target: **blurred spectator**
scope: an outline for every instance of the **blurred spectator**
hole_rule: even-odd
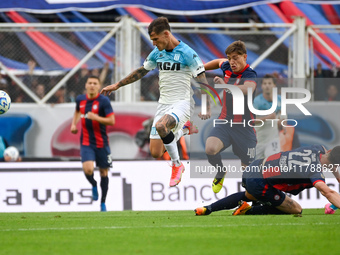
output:
[[[3,77],[2,80],[0,75],[0,90],[7,91],[5,92],[9,93],[8,88],[8,83],[7,82]]]
[[[72,91],[68,91],[66,94],[66,97],[65,101],[68,102],[75,102],[76,96],[75,92],[71,90]]]
[[[338,89],[336,85],[331,84],[331,85],[328,86],[327,91],[327,95],[325,99],[327,101],[340,101],[340,94]]]
[[[107,61],[104,65],[104,66],[101,70],[98,68],[96,68],[91,71],[91,75],[98,77],[99,77],[99,79],[103,87],[106,84],[107,76],[109,68],[109,64]]]
[[[324,78],[327,78],[328,75],[326,71],[322,69],[322,67],[321,63],[318,63],[317,65],[317,69],[315,70],[314,77],[314,100],[317,101],[321,101],[325,99],[326,95],[325,82]]]
[[[35,92],[37,96],[41,99],[45,96],[45,86],[42,84],[38,84],[35,89]]]
[[[283,75],[276,71],[275,70],[272,74],[272,75],[274,78],[276,82],[276,86],[278,89],[278,93],[281,94],[281,88],[283,87],[287,87],[287,79],[283,77]]]
[[[50,99],[50,100],[47,101],[50,103],[65,103],[65,98],[66,90],[64,86],[60,87]]]
[[[68,81],[67,90],[67,97],[66,101],[70,102],[74,102],[77,95],[84,94],[84,89],[85,89],[84,85],[86,82],[89,76],[92,75],[99,77],[99,79],[102,85],[104,85],[110,82],[107,82],[107,79],[109,67],[109,62],[105,63],[102,69],[98,68],[96,68],[92,70],[91,71],[86,68],[81,68],[76,75],[75,75]]]
[[[72,92],[75,93],[76,96],[84,93],[84,85],[86,82],[90,74],[89,70],[86,68],[81,68],[80,71],[78,71],[77,75],[74,76],[73,79],[70,79],[68,85],[70,91],[74,91]]]
[[[8,85],[8,83],[6,79],[2,76],[1,71],[0,73],[0,82],[1,86]]]
[[[141,92],[141,101],[158,101],[160,94],[159,89],[158,78],[154,76],[152,76],[142,79]]]
[[[21,103],[26,101],[26,96],[25,92],[14,82],[12,80],[10,85],[11,89],[11,93],[10,94],[12,102]]]
[[[34,90],[37,85],[38,85],[38,81],[37,77],[34,77],[33,74],[34,70],[36,66],[36,62],[33,60],[29,60],[27,64],[28,66],[28,72],[23,78],[23,82],[25,85],[33,90]]]
[[[334,62],[331,69],[332,74],[331,77],[335,78],[340,77],[340,75],[338,71],[339,71],[339,70],[336,64]]]

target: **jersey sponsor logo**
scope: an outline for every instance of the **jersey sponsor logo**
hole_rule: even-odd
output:
[[[163,62],[158,62],[157,65],[159,70],[179,71],[180,69],[180,63]]]

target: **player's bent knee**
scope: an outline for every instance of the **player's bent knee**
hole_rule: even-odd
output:
[[[159,150],[155,149],[151,149],[150,147],[150,153],[153,158],[159,158],[163,156],[164,152],[164,151]]]
[[[219,152],[215,146],[206,146],[205,151],[206,154],[209,155],[215,155]]]
[[[155,125],[155,127],[158,133],[164,133],[166,130],[166,126],[162,123],[158,123],[158,121]]]
[[[98,169],[100,170],[100,176],[103,177],[107,177],[108,175],[108,169],[106,168],[102,168]]]
[[[296,202],[295,201],[295,206],[293,210],[294,210],[293,214],[301,214],[302,213],[302,209],[301,205]]]
[[[93,169],[88,169],[84,168],[83,170],[86,175],[92,175],[93,173]]]
[[[163,153],[159,153],[158,152],[154,153],[151,153],[151,156],[154,158],[159,158],[163,156]]]

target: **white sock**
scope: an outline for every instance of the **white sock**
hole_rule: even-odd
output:
[[[184,133],[183,129],[178,130],[175,134],[175,140],[178,141],[184,134]]]
[[[165,147],[168,153],[171,158],[171,160],[176,166],[180,166],[181,163],[179,159],[179,154],[177,144],[176,137],[175,138],[172,142],[168,144],[164,144]]]

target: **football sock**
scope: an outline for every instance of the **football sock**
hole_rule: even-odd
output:
[[[86,178],[91,184],[93,187],[97,186],[97,183],[94,178],[94,174],[93,173],[90,175],[85,174]]]
[[[254,206],[245,213],[247,215],[259,215],[276,214],[288,214],[272,206],[264,205],[262,206]]]
[[[173,132],[169,131],[171,132],[166,136],[161,138],[168,153],[171,158],[172,162],[177,166],[180,166],[179,154],[177,144],[177,142],[173,133]]]
[[[186,132],[181,129],[179,130],[174,134],[175,136],[175,140],[177,141],[184,135],[186,134],[183,132]]]
[[[232,209],[238,206],[239,201],[244,201],[248,202],[252,200],[250,200],[245,196],[245,192],[239,192],[228,196],[208,206],[205,206],[209,212],[213,212],[223,210],[227,210]]]
[[[109,180],[108,176],[104,176],[106,177],[101,177],[101,181],[100,183],[102,194],[101,199],[101,203],[105,203],[108,190],[108,186]]]
[[[221,155],[222,154],[218,153],[214,155],[210,155],[206,154],[208,159],[208,161],[211,165],[215,167],[217,171],[217,173],[215,177],[217,179],[222,179],[224,177],[225,173],[223,167],[222,158],[221,160]]]
[[[330,207],[331,209],[335,210],[339,209],[337,207],[332,204]]]

